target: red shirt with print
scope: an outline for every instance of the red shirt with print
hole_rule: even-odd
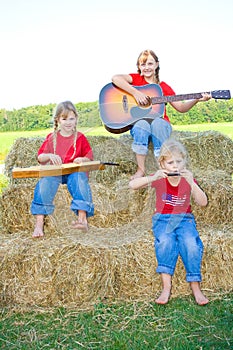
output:
[[[174,214],[191,213],[190,197],[191,195],[191,185],[187,182],[185,178],[181,177],[179,184],[176,186],[171,185],[167,178],[162,178],[152,182],[151,187],[156,189],[156,196],[155,213],[168,214]]]

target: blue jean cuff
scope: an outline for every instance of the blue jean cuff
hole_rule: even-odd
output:
[[[34,202],[32,202],[30,210],[32,215],[50,215],[54,212],[55,206],[53,205],[44,205],[38,204]]]
[[[174,273],[174,269],[168,266],[163,265],[159,265],[156,270],[157,273],[165,273],[171,275],[172,277]]]
[[[132,149],[134,153],[142,155],[147,155],[148,153],[148,146],[136,144],[133,143],[132,145]]]
[[[201,282],[202,280],[202,276],[199,274],[187,274],[186,277],[186,281],[190,283],[191,282]]]
[[[72,200],[70,208],[76,214],[78,214],[78,211],[81,210],[86,211],[87,217],[93,216],[94,214],[94,205],[93,203],[81,200]]]

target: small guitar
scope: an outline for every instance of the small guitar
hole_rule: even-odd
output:
[[[142,119],[152,119],[163,116],[165,108],[165,103],[170,102],[180,101],[194,99],[198,99],[202,97],[202,93],[196,93],[167,96],[163,96],[162,90],[160,86],[156,84],[150,84],[142,86],[134,86],[148,96],[150,101],[149,106],[143,107],[138,105],[133,97],[123,90],[117,87],[114,84],[110,83],[105,85],[100,92],[99,99],[100,116],[106,129],[110,132],[117,134],[125,132],[130,129],[135,122]],[[209,92],[214,99],[230,99],[231,95],[229,90],[218,90]]]

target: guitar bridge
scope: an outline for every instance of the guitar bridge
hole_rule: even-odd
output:
[[[123,109],[125,113],[128,113],[128,103],[127,96],[125,95],[123,95],[122,100]]]

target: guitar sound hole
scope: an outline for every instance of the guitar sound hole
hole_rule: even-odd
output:
[[[125,113],[128,113],[128,103],[127,96],[125,95],[123,95],[122,99],[123,109]]]

